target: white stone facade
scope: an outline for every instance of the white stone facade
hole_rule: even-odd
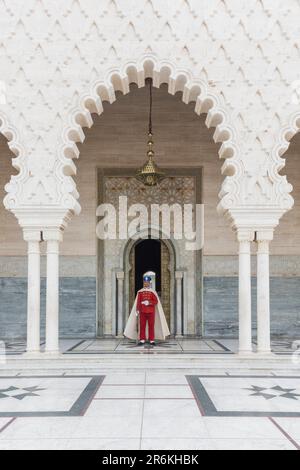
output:
[[[52,0],[0,0],[0,132],[7,138],[9,147],[15,155],[12,164],[18,171],[6,185],[5,207],[16,215],[28,243],[29,270],[28,325],[36,325],[29,329],[29,352],[38,350],[39,282],[39,263],[40,241],[47,241],[48,272],[47,293],[47,352],[57,353],[58,285],[58,246],[70,218],[80,212],[80,198],[73,177],[76,173],[75,159],[79,157],[78,143],[84,141],[84,128],[93,126],[93,113],[102,114],[104,101],[114,102],[117,90],[128,94],[130,82],[144,87],[145,78],[152,76],[156,88],[167,82],[170,95],[181,91],[183,103],[195,102],[195,113],[206,113],[206,126],[215,128],[214,141],[220,143],[219,155],[223,162],[219,167],[225,177],[219,191],[220,201],[218,210],[228,218],[237,235],[240,246],[240,348],[243,353],[251,350],[249,324],[251,316],[250,243],[256,240],[258,247],[258,274],[259,352],[269,352],[269,316],[268,279],[268,246],[273,237],[273,232],[283,214],[293,207],[292,188],[284,175],[284,155],[291,139],[300,129],[300,99],[299,95],[300,55],[299,28],[300,0],[294,0],[174,0],[161,2],[157,0]]]

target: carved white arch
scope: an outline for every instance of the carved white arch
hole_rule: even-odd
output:
[[[300,112],[296,112],[291,115],[287,124],[280,131],[276,142],[271,153],[272,165],[270,165],[270,173],[274,183],[276,195],[276,201],[283,210],[285,212],[291,209],[294,204],[294,200],[290,193],[292,192],[293,186],[288,182],[287,177],[279,174],[280,171],[285,167],[286,159],[281,157],[285,154],[289,147],[292,139],[296,134],[300,132]]]
[[[220,142],[219,157],[225,159],[222,169],[225,179],[219,194],[220,200],[218,209],[223,212],[239,204],[240,196],[240,184],[244,171],[235,129],[221,97],[208,90],[208,84],[202,80],[195,78],[189,70],[177,68],[175,64],[168,61],[160,61],[152,54],[146,54],[138,62],[126,62],[122,68],[110,68],[103,79],[91,84],[89,91],[81,96],[78,106],[70,110],[68,117],[68,122],[62,133],[62,144],[59,149],[55,172],[59,182],[59,191],[61,195],[60,205],[78,215],[81,209],[78,200],[79,196],[72,176],[76,174],[76,169],[72,160],[79,157],[79,150],[76,144],[78,142],[83,143],[85,138],[83,128],[93,126],[92,112],[100,115],[103,111],[102,101],[107,101],[112,104],[116,99],[115,91],[121,91],[124,95],[130,91],[129,84],[134,82],[139,87],[144,86],[146,77],[152,77],[155,88],[164,83],[168,84],[168,92],[173,95],[177,92],[182,92],[182,101],[187,104],[195,101],[195,112],[199,115],[203,113],[207,114],[206,123],[207,128],[216,127],[213,138],[216,143]]]
[[[129,253],[134,245],[139,241],[144,239],[148,239],[150,235],[155,239],[163,241],[172,252],[173,259],[174,269],[180,269],[181,265],[181,256],[179,247],[177,242],[174,237],[170,236],[162,231],[161,228],[153,225],[147,225],[146,227],[142,227],[139,231],[132,235],[132,237],[128,240],[123,241],[120,250],[119,265],[119,269],[123,269],[128,265],[129,261]]]
[[[25,160],[25,150],[23,146],[20,142],[19,134],[16,128],[9,123],[7,118],[2,111],[0,114],[0,132],[7,140],[7,144],[10,150],[15,156],[12,160],[12,166],[18,171],[18,175],[12,175],[9,183],[6,184],[5,189],[7,193],[5,197],[3,202],[6,209],[12,209],[18,206],[22,188],[22,181],[26,178],[27,172]]]

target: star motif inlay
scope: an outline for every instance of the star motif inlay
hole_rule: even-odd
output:
[[[262,397],[268,400],[275,398],[285,398],[295,400],[297,401],[300,396],[300,394],[295,393],[296,389],[283,388],[283,387],[276,385],[278,386],[270,387],[271,388],[265,387],[261,387],[252,385],[251,388],[244,389],[252,392],[254,392],[249,395],[252,396]]]
[[[12,386],[5,389],[0,389],[0,399],[11,398],[17,399],[18,400],[22,400],[27,397],[37,396],[41,396],[36,392],[40,391],[47,390],[43,388],[39,388],[38,386],[27,387],[21,388]],[[16,393],[17,391],[22,392],[20,393]]]

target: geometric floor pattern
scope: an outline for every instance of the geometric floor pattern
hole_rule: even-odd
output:
[[[16,378],[8,377],[0,377],[0,417],[24,417],[28,416],[32,417],[75,416],[81,416],[86,410],[94,396],[97,392],[104,378],[103,376],[68,376],[48,376],[20,377]]]
[[[86,372],[77,375],[64,370],[54,375],[49,371],[41,375],[33,371],[9,376],[0,375],[0,450],[34,449],[57,450],[139,450],[224,450],[300,450],[300,421],[298,417],[300,412],[300,374],[293,373],[279,374],[275,371],[246,371],[238,373],[234,370],[209,370],[188,375],[180,369],[135,369],[102,370],[99,361],[99,373],[95,376]]]
[[[252,417],[256,416],[271,417],[300,417],[300,378],[279,376],[274,377],[266,376],[225,376],[194,376],[187,376],[187,379],[192,389],[202,415],[205,416],[245,416]]]

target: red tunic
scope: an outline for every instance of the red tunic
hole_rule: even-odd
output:
[[[153,292],[149,290],[149,291],[145,290],[138,293],[137,306],[137,311],[140,313],[155,313],[155,306],[157,305],[158,301],[156,296]],[[147,301],[150,303],[147,306],[142,303],[143,301]]]
[[[146,341],[146,325],[148,322],[148,329],[149,341],[155,341],[155,307],[158,302],[157,296],[153,292],[145,290],[138,293],[137,306],[137,311],[140,315],[140,340]],[[145,305],[141,302],[148,301],[150,305]]]

